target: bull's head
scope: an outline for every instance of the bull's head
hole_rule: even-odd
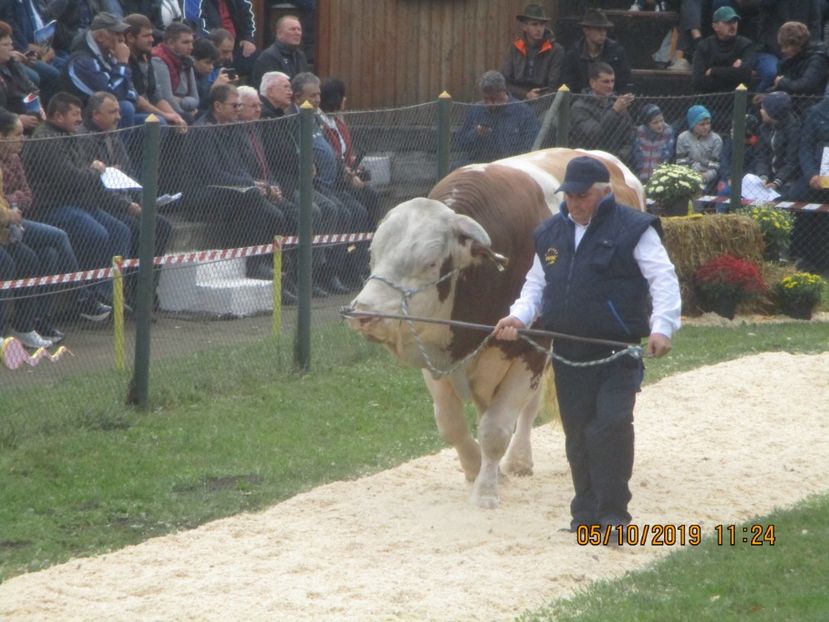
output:
[[[503,258],[493,253],[489,235],[476,221],[467,216],[457,214],[441,202],[424,198],[417,198],[401,204],[390,210],[377,229],[371,247],[371,277],[351,304],[352,311],[400,315],[402,311],[414,316],[448,320],[451,316],[458,273],[476,262],[490,260],[503,263]],[[376,318],[356,317],[349,320],[349,325],[370,340],[383,343],[405,363],[420,367],[424,367],[424,359],[408,324],[402,321]],[[448,326],[417,323],[415,329],[430,358],[436,363],[447,365],[446,351],[451,337]],[[405,298],[406,308],[401,306]]]

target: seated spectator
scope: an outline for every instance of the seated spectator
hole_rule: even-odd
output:
[[[321,123],[321,128],[324,136],[331,146],[342,165],[338,169],[340,173],[338,182],[340,187],[351,194],[368,209],[372,231],[376,226],[380,217],[379,196],[369,184],[368,171],[360,167],[358,157],[355,155],[350,131],[342,115],[346,100],[346,90],[344,82],[337,78],[327,78],[322,80],[320,88],[320,112],[318,116]]]
[[[701,0],[681,0],[679,10],[679,23],[676,29],[677,41],[674,57],[669,59],[668,69],[674,71],[691,71],[692,67],[690,61],[693,57],[697,44],[702,40],[702,13]]]
[[[673,128],[665,122],[661,109],[656,104],[646,104],[640,114],[642,124],[637,128],[633,152],[634,169],[643,185],[649,180],[658,165],[669,162],[673,158],[674,148],[674,137]]]
[[[127,227],[100,207],[106,195],[100,177],[105,168],[102,162],[89,162],[75,136],[81,121],[81,101],[73,95],[61,92],[52,97],[47,108],[47,120],[35,130],[33,138],[44,139],[27,141],[23,150],[23,161],[33,195],[32,206],[37,219],[67,232],[81,270],[88,270],[110,267],[113,256],[127,256],[130,243],[130,233]],[[111,309],[100,301],[112,299],[105,282],[95,286],[78,310],[82,318],[93,320],[106,319]]]
[[[754,173],[756,169],[756,164],[760,147],[759,137],[760,121],[757,116],[748,113],[745,117],[744,152],[744,158],[743,169],[744,173]],[[732,180],[731,166],[733,150],[733,129],[724,139],[720,157],[719,181],[717,187],[717,194],[724,196],[730,196],[730,188]],[[728,212],[728,204],[718,204],[718,211]]]
[[[60,70],[50,64],[54,57],[54,52],[48,40],[37,41],[36,32],[51,20],[44,5],[36,0],[27,0],[23,1],[11,1],[0,4],[0,19],[9,25],[12,32],[13,44],[18,60],[30,74],[30,77],[40,90],[41,101],[46,103],[59,86]]]
[[[129,30],[125,31],[125,41],[130,50],[129,62],[133,85],[137,95],[135,124],[143,123],[149,114],[155,114],[162,122],[181,127],[186,126],[186,121],[177,113],[169,102],[161,97],[156,86],[155,73],[151,58],[151,53],[153,45],[153,29],[152,24],[146,16],[139,14],[131,14],[123,19],[129,26]]]
[[[809,29],[803,24],[798,22],[786,22],[779,28],[778,39],[782,60],[772,86],[772,90],[786,92],[793,96],[802,95],[822,96],[827,87],[827,73],[829,73],[829,55],[823,45],[812,40]]]
[[[133,168],[125,146],[119,133],[115,131],[118,127],[120,113],[117,101],[110,93],[100,92],[90,97],[84,112],[84,121],[77,133],[87,135],[81,142],[86,155],[87,162],[102,162],[104,166],[117,168],[128,175],[135,177],[137,173]],[[126,193],[109,190],[99,204],[109,213],[127,226],[132,237],[128,257],[138,257],[141,228],[141,205]],[[172,227],[169,221],[160,214],[156,216],[156,225],[154,239],[154,256],[160,256],[165,253],[172,233]],[[136,281],[133,277],[126,281],[126,300],[131,305],[135,304]],[[157,270],[154,276],[154,308],[158,308],[155,290],[160,274]]]
[[[782,57],[782,51],[778,40],[780,28],[787,22],[800,22],[806,29],[806,33],[814,32],[814,43],[819,43],[819,34],[821,30],[821,10],[818,0],[775,0],[771,1],[759,2],[758,31],[757,40],[759,44],[759,50],[756,56],[755,67],[758,79],[756,90],[761,93],[770,89],[778,73],[778,64]]]
[[[302,27],[298,17],[291,15],[285,15],[276,22],[275,42],[264,50],[254,65],[250,81],[253,86],[258,86],[264,74],[271,71],[277,71],[285,73],[291,80],[299,73],[308,72],[308,62],[302,47]]]
[[[564,48],[554,40],[552,31],[547,28],[550,18],[544,14],[543,8],[537,4],[528,4],[522,14],[517,15],[517,19],[522,25],[522,35],[511,45],[503,64],[502,73],[505,77],[510,94],[517,99],[534,100],[544,93],[554,91],[561,83],[561,73],[564,56]]]
[[[608,30],[614,26],[601,9],[588,9],[579,24],[584,34],[566,54],[563,62],[561,80],[574,93],[579,93],[589,87],[589,66],[599,61],[611,66],[616,77],[617,88],[621,92],[627,92],[632,88],[631,71],[624,48],[616,41],[608,38]]]
[[[152,49],[152,64],[159,97],[164,100],[190,125],[194,122],[199,103],[199,94],[191,55],[194,40],[192,28],[184,24],[173,22],[166,28],[164,35],[164,41]]]
[[[42,120],[42,113],[37,88],[28,78],[23,68],[13,55],[12,30],[7,23],[0,21],[0,108],[18,114],[25,130],[31,132]]]
[[[214,71],[220,57],[215,45],[207,38],[197,39],[194,44],[192,53],[193,65],[199,97],[199,111],[207,110],[209,98],[209,91],[212,85],[218,83],[230,83],[228,72],[220,72],[214,76]]]
[[[829,203],[829,191],[825,188],[820,174],[821,164],[829,147],[829,98],[822,98],[819,103],[809,109],[804,121],[801,133],[799,160],[802,176],[795,186],[792,195],[793,200],[821,203]],[[790,256],[797,260],[796,265],[799,269],[812,271],[829,270],[829,219],[826,214],[801,212],[796,215],[791,237]]]
[[[726,6],[718,9],[714,12],[712,26],[715,34],[703,39],[699,44],[694,54],[692,84],[695,91],[707,93],[733,91],[738,85],[743,84],[748,87],[751,83],[756,45],[749,39],[737,34],[740,17],[732,7]]]
[[[590,66],[589,91],[584,95],[577,96],[572,106],[571,114],[570,145],[575,148],[596,149],[607,151],[617,156],[627,164],[631,164],[634,132],[629,109],[635,97],[629,93],[618,96],[614,96],[615,77],[612,66],[599,61]]]
[[[236,247],[272,243],[275,235],[293,235],[296,230],[296,222],[276,204],[268,199],[269,189],[257,184],[240,155],[248,149],[241,141],[243,136],[233,125],[238,119],[238,111],[241,105],[236,87],[228,84],[221,84],[213,87],[210,93],[210,104],[206,113],[199,118],[187,134],[190,152],[192,189],[186,198],[192,214],[198,220],[218,223],[222,230],[228,232],[224,243],[229,247]],[[273,279],[273,267],[267,256],[249,257],[246,264],[248,278]]]
[[[293,111],[298,112],[301,105],[306,102],[312,105],[315,111],[316,126],[313,135],[313,156],[315,169],[314,190],[337,207],[340,213],[341,233],[354,233],[368,231],[371,226],[367,207],[343,188],[339,181],[344,178],[343,164],[338,158],[322,132],[319,114],[319,106],[321,98],[320,81],[314,74],[303,72],[294,77],[291,83],[293,94]],[[325,291],[333,293],[344,293],[351,290],[345,283],[357,284],[362,273],[368,268],[368,252],[365,244],[357,244],[354,252],[348,253],[343,246],[337,246],[326,253],[330,269],[316,276],[317,282]]]
[[[118,18],[124,16],[118,0],[49,0],[48,5],[48,12],[56,22],[56,28],[52,43],[55,54],[54,65],[60,69],[64,67],[72,51],[72,46],[79,34],[89,28],[92,20],[96,14],[104,11]]]
[[[185,18],[195,24],[199,24],[203,29],[202,34],[208,34],[213,28],[225,28],[234,39],[233,64],[240,76],[248,77],[251,73],[253,66],[259,55],[255,42],[256,27],[254,16],[254,8],[251,0],[200,0],[196,2],[185,2],[184,8]],[[197,11],[190,10],[193,6],[197,7]]]
[[[129,66],[130,50],[124,41],[124,33],[131,27],[108,12],[98,13],[93,19],[88,30],[78,37],[72,46],[72,53],[65,66],[62,73],[64,89],[80,98],[83,104],[94,93],[100,91],[110,92],[118,99],[121,112],[122,127],[130,127],[134,125],[136,93],[133,87],[131,72]]]
[[[451,169],[471,163],[491,161],[530,151],[540,126],[533,112],[528,106],[509,95],[504,77],[499,71],[486,71],[479,80],[478,85],[482,100],[469,107],[455,136],[455,149],[464,152],[464,158],[453,163]]]
[[[689,129],[679,135],[676,146],[676,163],[688,166],[701,175],[705,187],[704,192],[709,193],[713,192],[719,178],[720,156],[723,142],[720,136],[711,130],[711,114],[703,105],[695,105],[690,107],[687,113],[687,120]]]
[[[760,111],[762,122],[759,133],[760,142],[754,172],[764,181],[765,185],[780,193],[783,200],[789,200],[794,185],[801,178],[798,160],[800,141],[800,121],[792,110],[792,99],[786,92],[773,92],[763,98]]]

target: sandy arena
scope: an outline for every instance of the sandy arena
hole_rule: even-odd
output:
[[[535,476],[503,480],[501,508],[482,511],[467,504],[467,488],[452,449],[362,479],[323,486],[257,513],[236,516],[94,558],[79,559],[39,572],[13,578],[0,585],[0,620],[505,620],[603,579],[639,568],[669,552],[663,547],[611,548],[577,546],[574,535],[559,530],[569,523],[570,477],[563,450],[563,435],[559,427],[546,426],[534,432]],[[644,389],[636,409],[637,452],[631,508],[635,524],[701,523],[704,535],[712,535],[714,524],[745,520],[826,490],[829,456],[829,352],[814,356],[766,353],[676,375]]]

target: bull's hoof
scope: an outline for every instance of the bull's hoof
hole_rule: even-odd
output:
[[[485,495],[473,493],[470,497],[470,502],[478,507],[482,509],[496,509],[500,503],[500,497],[496,494],[491,494]]]
[[[533,466],[532,462],[516,461],[512,461],[504,463],[504,469],[507,474],[521,477],[533,475]]]

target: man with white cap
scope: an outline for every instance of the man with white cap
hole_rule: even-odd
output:
[[[570,530],[597,525],[604,529],[627,525],[632,518],[627,508],[631,495],[628,484],[633,469],[633,410],[644,372],[642,361],[627,354],[601,362],[624,348],[577,339],[590,338],[636,344],[647,337],[646,354],[658,358],[670,352],[672,333],[680,327],[681,298],[675,270],[660,239],[661,227],[657,217],[616,203],[611,189],[609,171],[601,161],[584,155],[569,161],[560,191],[566,196],[559,213],[542,223],[534,233],[536,255],[518,300],[510,307],[510,315],[498,321],[493,334],[500,339],[515,340],[518,330],[528,327],[538,318],[540,328],[573,335],[576,339],[555,339],[553,352],[578,366],[553,359],[556,387],[575,495],[571,503]]]

